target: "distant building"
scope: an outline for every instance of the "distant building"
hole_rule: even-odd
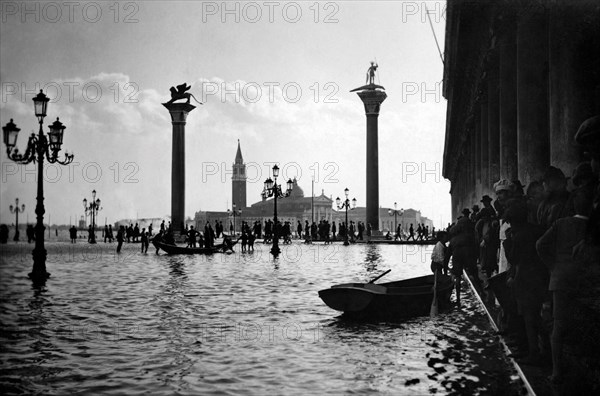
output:
[[[194,220],[196,227],[204,227],[207,221],[214,225],[215,220],[221,221],[228,232],[230,224],[236,223],[236,231],[240,230],[241,221],[252,223],[258,220],[262,223],[269,219],[273,220],[274,206],[273,199],[267,199],[263,198],[247,207],[246,194],[246,167],[243,160],[240,144],[238,139],[238,146],[233,167],[232,184],[232,201],[236,206],[236,210],[241,210],[241,216],[234,218],[228,211],[200,211],[195,213]],[[333,200],[322,192],[318,197],[305,197],[303,189],[298,185],[298,181],[294,178],[292,191],[289,197],[278,199],[278,219],[283,222],[288,221],[295,226],[299,219],[303,224],[307,220],[311,223],[313,219],[317,223],[321,220],[331,221],[334,212],[332,208]],[[284,179],[277,182],[284,183],[282,187],[286,188]]]
[[[263,198],[247,207],[246,200],[246,171],[239,141],[233,167],[232,186],[232,203],[236,203],[236,210],[242,213],[234,218],[229,211],[199,211],[195,213],[193,222],[196,228],[202,230],[207,222],[211,223],[214,229],[215,220],[222,222],[226,232],[230,230],[230,225],[234,225],[236,232],[240,232],[241,221],[245,221],[251,225],[256,221],[263,222],[273,219],[274,207],[273,199]],[[311,197],[306,197],[296,178],[294,178],[292,191],[289,197],[278,199],[277,205],[278,215],[278,220],[282,222],[289,221],[294,231],[299,220],[304,227],[305,221],[318,223],[322,220],[335,221],[337,225],[345,221],[345,211],[338,211],[333,209],[333,199],[325,195],[324,189],[319,196]],[[420,211],[412,209],[406,209],[403,215],[397,217],[397,224],[401,225],[402,229],[408,231],[411,222],[416,230],[418,224],[423,224],[432,229],[434,223],[429,219],[421,215]],[[379,230],[386,231],[394,231],[394,217],[389,215],[388,208],[380,208],[379,219],[380,219]],[[366,218],[366,207],[357,207],[356,209],[348,211],[348,220],[356,223],[360,221],[364,223]],[[286,188],[285,180],[278,181]]]
[[[433,226],[433,221],[424,216],[422,216],[420,211],[413,209],[405,209],[402,215],[398,214],[396,218],[397,220],[397,225],[400,225],[401,229],[407,232],[411,223],[416,230],[418,224],[423,224],[431,230]],[[389,208],[379,208],[379,229],[384,233],[388,231],[393,232],[395,225],[395,217],[389,215]],[[365,222],[366,216],[366,207],[358,207],[355,209],[348,211],[348,221],[354,221],[356,224],[358,221]],[[333,221],[335,221],[336,225],[342,222],[345,222],[345,210],[334,211]]]
[[[131,224],[138,224],[139,229],[146,228],[146,230],[151,223],[154,231],[158,231],[163,220],[166,227],[172,218],[169,216],[165,216],[163,217],[131,219],[122,219],[117,221],[113,224],[113,228],[118,229],[120,225],[127,227]],[[195,225],[194,221],[188,217],[185,221],[185,225],[189,226],[191,225]]]
[[[239,138],[238,140],[238,146],[236,155],[235,160],[233,165],[232,184],[232,203],[236,204],[236,209],[241,209],[246,208],[246,182],[247,178],[246,173],[246,167],[243,161],[240,145]]]

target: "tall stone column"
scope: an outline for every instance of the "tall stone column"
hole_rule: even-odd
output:
[[[186,103],[162,103],[170,112],[172,123],[172,168],[171,191],[171,224],[175,232],[182,232],[185,228],[185,132],[186,119],[188,114],[196,107]]]
[[[499,97],[498,64],[492,64],[489,71],[488,86],[488,155],[489,187],[493,192],[493,184],[500,179],[500,118]]]
[[[490,184],[489,161],[489,154],[488,149],[489,145],[488,124],[488,109],[487,90],[483,95],[480,107],[480,151],[481,173],[482,194],[489,194],[491,184]]]
[[[387,94],[381,89],[368,88],[358,92],[357,93],[364,105],[366,116],[366,182],[366,225],[371,224],[373,231],[379,231],[379,201],[378,158],[378,119],[381,103],[387,98]]]
[[[596,85],[590,77],[593,73],[587,71],[599,68],[592,55],[598,59],[598,49],[588,52],[584,50],[586,43],[586,33],[584,25],[592,29],[593,24],[582,23],[588,15],[595,15],[593,9],[596,5],[592,2],[582,2],[575,7],[569,1],[564,0],[555,2],[551,5],[549,15],[549,97],[550,163],[563,170],[565,174],[569,175],[579,161],[578,147],[574,141],[574,136],[581,122],[597,113],[594,109],[594,104],[599,102],[595,97],[595,92]]]
[[[548,40],[547,21],[545,13],[540,6],[539,10],[529,10],[521,13],[518,23],[517,34],[517,79],[518,161],[518,177],[524,186],[535,180],[540,180],[549,164],[549,148],[548,81]]]
[[[515,180],[518,176],[517,135],[517,58],[515,25],[514,21],[507,21],[503,34],[499,38],[499,123],[500,145],[500,177],[510,180]]]
[[[478,109],[476,111],[474,131],[473,141],[474,143],[474,157],[475,179],[475,204],[477,201],[482,195],[482,178],[481,155],[481,124],[480,115]]]

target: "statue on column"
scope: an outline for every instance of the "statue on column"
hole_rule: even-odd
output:
[[[368,70],[367,72],[367,76],[366,83],[373,84],[374,84],[375,77],[375,73],[378,67],[378,64],[372,61],[371,60],[371,65]]]
[[[179,85],[175,88],[174,86],[170,88],[171,95],[171,99],[166,103],[169,104],[173,103],[176,101],[182,99],[187,99],[186,104],[190,104],[190,98],[194,98],[194,99],[198,104],[202,105],[203,103],[199,102],[192,93],[186,92],[191,88],[191,84],[189,87],[185,82]]]
[[[366,90],[375,90],[379,89],[382,90],[386,90],[383,86],[375,84],[375,75],[378,68],[378,64],[374,61],[370,61],[371,65],[368,69],[366,75],[366,85],[356,88],[350,91],[351,92],[361,91]]]

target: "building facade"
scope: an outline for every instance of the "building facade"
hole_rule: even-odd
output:
[[[404,232],[408,232],[411,223],[416,231],[418,225],[422,224],[429,227],[430,231],[433,227],[433,221],[424,216],[422,216],[420,211],[413,209],[406,209],[402,214],[392,215],[389,214],[390,208],[379,208],[379,230],[385,233],[389,231],[393,233],[396,227],[399,225]],[[366,224],[366,207],[358,207],[348,211],[348,221],[352,221],[356,223],[360,221]],[[345,210],[335,211],[332,218],[337,224],[345,222]]]
[[[492,185],[500,179],[518,180],[525,186],[540,178],[550,165],[558,167],[569,177],[582,158],[582,151],[574,142],[574,136],[580,124],[588,118],[600,113],[600,7],[598,1],[590,0],[573,1],[511,0],[477,2],[460,0],[448,0],[445,43],[443,96],[448,100],[443,175],[450,180],[453,218],[457,217],[463,208],[469,208],[487,194],[493,197]]]

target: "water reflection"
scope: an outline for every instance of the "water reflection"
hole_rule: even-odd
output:
[[[184,264],[182,258],[179,256],[172,256],[174,257],[169,257],[169,261],[170,273],[172,279],[187,278],[187,276],[184,268]]]
[[[86,247],[74,247],[66,261],[55,256],[51,270],[54,275],[45,288],[32,290],[26,274],[30,269],[30,259],[19,261],[18,252],[0,251],[0,340],[2,346],[0,387],[11,386],[12,393],[33,394],[63,393],[100,394],[146,393],[155,394],[314,394],[379,391],[389,394],[445,394],[465,383],[474,390],[476,383],[513,394],[508,365],[494,351],[500,349],[495,338],[487,334],[485,314],[468,305],[469,295],[461,309],[443,314],[434,322],[425,317],[396,324],[348,322],[322,303],[316,292],[337,283],[371,279],[390,267],[395,278],[408,278],[426,274],[429,270],[417,254],[406,255],[406,260],[399,260],[400,249],[396,246],[358,245],[337,248],[295,244],[274,260],[266,246],[257,247],[256,253],[189,257],[140,254],[136,244],[126,245],[121,255],[107,254],[81,259]],[[481,371],[482,363],[474,360],[475,355],[497,370]]]
[[[365,247],[365,255],[364,266],[367,272],[366,276],[367,280],[365,281],[370,281],[372,277],[372,272],[377,271],[378,265],[382,263],[381,251],[380,250],[379,245],[371,244],[366,244]]]
[[[190,374],[194,365],[194,359],[190,356],[191,349],[196,341],[193,337],[191,318],[198,313],[193,309],[194,305],[190,303],[189,290],[191,286],[186,270],[186,265],[192,265],[193,257],[175,256],[167,256],[169,275],[164,284],[160,286],[157,297],[154,303],[154,308],[158,310],[159,320],[157,327],[157,334],[159,339],[165,341],[157,345],[158,349],[154,356],[146,360],[145,364],[156,367],[161,367],[158,377],[163,383],[168,384],[179,390],[185,389],[187,385],[184,378]]]

